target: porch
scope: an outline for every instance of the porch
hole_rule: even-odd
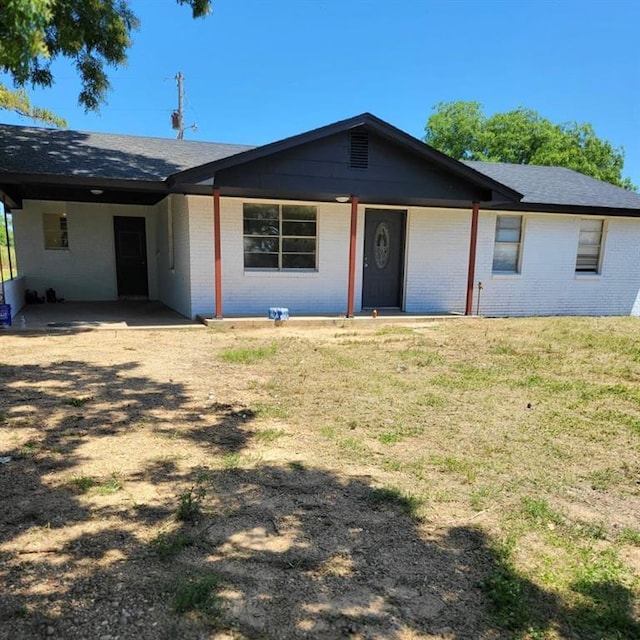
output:
[[[156,329],[179,328],[205,328],[201,323],[188,319],[157,301],[129,300],[124,301],[44,303],[24,305],[13,317],[12,327],[1,327],[3,331],[83,331],[94,329]]]

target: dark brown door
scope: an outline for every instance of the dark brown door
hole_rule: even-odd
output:
[[[148,297],[147,257],[146,246],[145,218],[139,217],[121,217],[115,216],[114,221],[115,247],[118,297]]]
[[[365,209],[365,227],[362,304],[363,308],[402,308],[402,292],[406,212],[397,210]]]

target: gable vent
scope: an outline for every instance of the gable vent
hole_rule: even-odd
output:
[[[350,131],[350,168],[363,169],[368,169],[369,147],[368,131],[359,130]]]

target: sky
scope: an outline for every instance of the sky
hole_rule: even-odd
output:
[[[640,2],[636,0],[321,0],[214,0],[214,13],[194,21],[188,7],[180,7],[175,0],[130,0],[130,6],[141,20],[126,67],[110,71],[111,91],[99,114],[85,114],[77,104],[79,85],[72,65],[55,63],[55,87],[31,93],[33,102],[64,117],[72,129],[174,138],[170,117],[177,104],[176,73],[184,74],[186,125],[197,124],[197,131],[186,130],[185,139],[261,145],[368,111],[419,139],[423,137],[425,123],[439,101],[472,100],[482,103],[486,116],[524,106],[555,122],[591,122],[598,136],[625,150],[624,174],[640,187]],[[15,114],[0,110],[0,122],[31,124]]]

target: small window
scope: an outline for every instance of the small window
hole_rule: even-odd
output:
[[[45,213],[43,217],[44,241],[45,249],[49,250],[68,249],[68,231],[67,218],[66,214],[55,214]]]
[[[286,205],[245,203],[243,209],[244,243],[244,267],[250,269],[275,269],[279,270],[300,269],[312,270],[316,268],[316,248],[317,244],[316,229],[317,210],[315,206],[301,205]]]
[[[580,222],[580,232],[576,263],[576,273],[598,273],[599,269],[601,251],[603,228],[603,219],[582,219]]]
[[[496,222],[493,268],[493,273],[518,273],[522,232],[522,216],[518,216],[498,215]]]

